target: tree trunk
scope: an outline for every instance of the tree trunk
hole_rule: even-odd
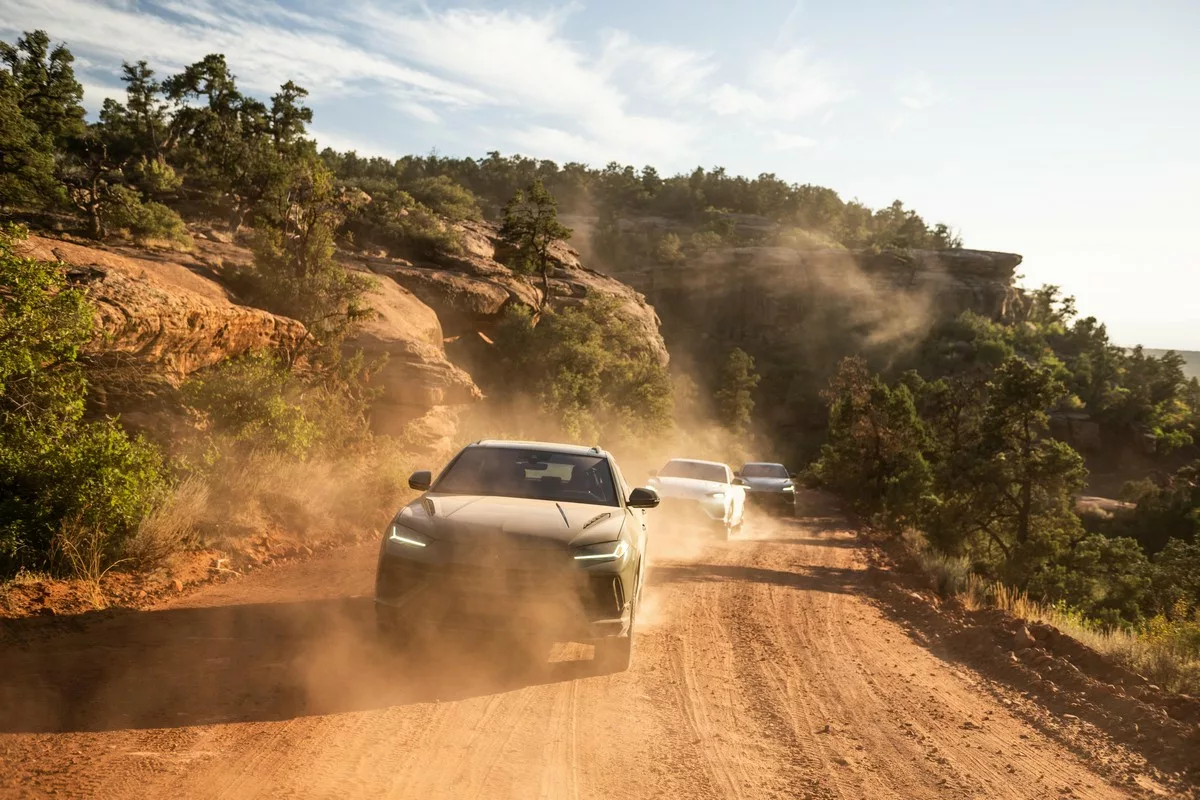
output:
[[[539,307],[539,311],[544,310],[545,306],[547,305],[550,294],[550,289],[548,279],[548,268],[544,263],[541,270],[543,293],[541,303]]]
[[[101,220],[99,203],[94,203],[88,209],[89,237],[93,239],[99,240],[103,238],[104,232]]]

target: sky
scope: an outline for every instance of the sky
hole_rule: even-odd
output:
[[[1075,297],[1081,314],[1099,317],[1118,344],[1200,350],[1200,52],[1200,1],[1012,0],[754,0],[575,0],[571,2],[416,2],[293,0],[0,0],[0,36],[11,42],[20,31],[41,28],[71,48],[89,109],[121,93],[120,62],[145,58],[163,76],[212,52],[225,53],[242,89],[266,98],[289,78],[308,88],[315,117],[311,132],[322,145],[391,157],[413,153],[479,157],[491,150],[601,166],[610,161],[655,166],[662,174],[714,166],[750,176],[768,172],[788,181],[825,185],[877,208],[899,198],[929,221],[943,221],[960,231],[968,247],[1021,253],[1025,285],[1056,284]]]

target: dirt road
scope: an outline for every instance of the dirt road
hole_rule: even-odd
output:
[[[469,642],[419,669],[383,666],[370,644],[372,546],[346,550],[207,589],[155,611],[117,613],[11,627],[0,655],[0,797],[161,798],[339,798],[966,798],[1127,797],[1076,756],[1025,723],[972,672],[925,651],[868,599],[864,559],[855,538],[832,519],[812,517],[792,523],[752,526],[738,540],[710,546],[683,560],[657,556],[629,672],[597,675],[585,646],[556,646],[549,663],[535,664]]]

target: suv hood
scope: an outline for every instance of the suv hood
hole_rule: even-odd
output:
[[[617,540],[620,536],[625,516],[622,507],[505,497],[437,494],[430,493],[403,508],[393,521],[436,539],[468,543],[480,537],[504,534],[533,547],[553,543],[576,546]]]
[[[649,483],[650,487],[655,489],[661,497],[688,499],[702,499],[714,492],[723,492],[728,491],[733,487],[723,482],[671,477],[654,477]]]
[[[749,490],[756,491],[773,492],[782,491],[784,487],[792,485],[791,478],[743,478],[747,482]]]

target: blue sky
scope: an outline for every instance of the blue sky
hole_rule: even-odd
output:
[[[121,89],[116,76],[122,59],[146,58],[164,75],[211,52],[225,53],[244,88],[265,96],[290,77],[310,89],[317,140],[338,148],[391,156],[412,152],[479,156],[490,150],[599,164],[614,160],[675,172],[701,165],[824,185],[878,207],[898,197],[927,217],[960,228],[968,246],[1023,253],[1026,283],[1059,283],[1123,343],[1200,350],[1200,159],[1196,145],[1200,122],[1200,4],[1193,0],[1129,2],[1097,0],[1012,0],[1003,3],[927,0],[705,2],[701,0],[435,3],[283,0],[0,0],[0,36],[41,27],[74,50],[90,108]]]

